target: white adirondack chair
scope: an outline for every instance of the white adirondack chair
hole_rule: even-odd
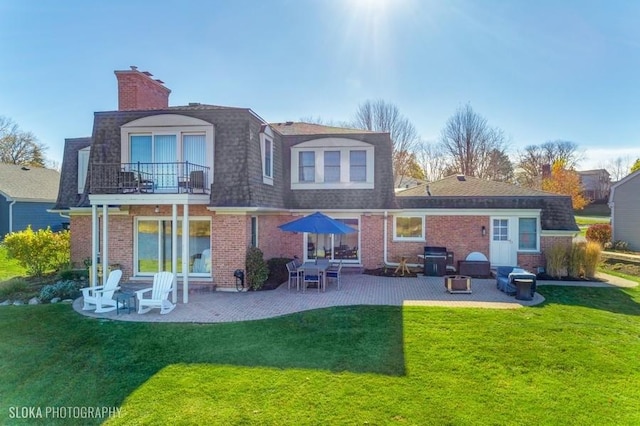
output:
[[[97,286],[82,288],[83,298],[83,310],[90,310],[95,309],[95,313],[103,313],[115,310],[117,306],[117,301],[113,299],[113,295],[116,290],[121,289],[118,285],[122,275],[122,270],[114,270],[109,273],[107,281],[104,286]]]
[[[154,308],[160,308],[160,314],[166,314],[170,312],[175,308],[175,304],[171,303],[168,299],[169,294],[172,292],[175,279],[175,275],[170,272],[159,272],[154,275],[153,287],[137,291],[136,294],[138,301],[138,313],[141,314],[148,312]],[[151,292],[150,298],[145,298],[144,293]]]

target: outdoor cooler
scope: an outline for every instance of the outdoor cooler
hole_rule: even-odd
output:
[[[447,251],[446,247],[430,246],[424,246],[424,275],[429,276],[444,276],[447,271]]]

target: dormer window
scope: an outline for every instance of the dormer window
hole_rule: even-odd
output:
[[[274,153],[273,134],[269,126],[265,126],[263,130],[260,133],[260,143],[262,162],[262,167],[263,183],[270,185],[273,185],[274,172],[273,168],[274,162]]]
[[[291,189],[374,189],[374,146],[365,142],[344,138],[323,138],[301,143],[291,148]]]
[[[212,124],[196,118],[174,114],[159,114],[138,119],[125,124],[121,128],[121,162],[126,170],[133,170],[144,175],[154,182],[156,192],[174,190],[191,177],[193,172],[204,173],[204,188],[208,187],[213,180],[214,150],[214,129]]]

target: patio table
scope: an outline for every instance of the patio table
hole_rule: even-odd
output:
[[[297,270],[299,275],[299,279],[302,279],[304,272],[305,267],[310,268],[317,269],[320,274],[320,278],[322,282],[322,287],[323,291],[326,290],[326,272],[330,265],[330,263],[323,263],[317,264],[314,262],[306,262],[297,268]]]

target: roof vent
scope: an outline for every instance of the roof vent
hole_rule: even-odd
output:
[[[288,126],[293,125],[293,121],[288,121],[284,124]]]
[[[460,181],[464,181],[466,180],[464,175],[457,175],[457,180]]]
[[[426,188],[427,197],[428,196],[432,196],[431,192],[430,191],[430,187],[427,183]]]
[[[23,166],[22,165],[21,170],[25,171],[29,171],[31,169],[25,166]]]
[[[202,105],[198,102],[189,102],[188,106],[199,106]]]

